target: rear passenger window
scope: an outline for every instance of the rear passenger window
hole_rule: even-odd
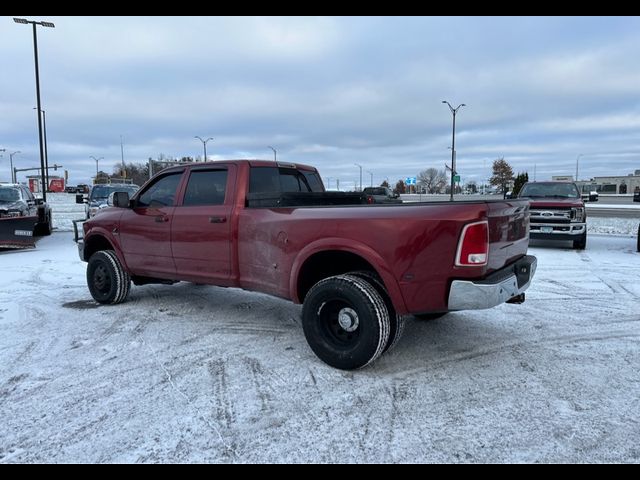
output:
[[[227,180],[227,170],[203,170],[205,171],[194,170],[190,174],[183,202],[183,206],[210,205],[220,205],[224,203]]]
[[[250,173],[250,182],[249,193],[272,193],[279,192],[280,190],[278,174],[278,169],[274,167],[252,167]]]

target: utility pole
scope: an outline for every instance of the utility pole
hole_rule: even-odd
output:
[[[270,146],[267,147],[269,148],[273,151],[274,157],[274,162],[277,162],[277,151],[274,147]]]

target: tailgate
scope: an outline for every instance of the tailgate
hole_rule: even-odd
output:
[[[529,241],[529,201],[524,199],[515,199],[501,202],[488,202],[489,239],[490,243],[489,260],[487,273],[497,270],[526,254]]]

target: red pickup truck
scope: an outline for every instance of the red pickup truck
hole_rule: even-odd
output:
[[[584,202],[577,186],[572,182],[552,181],[548,182],[530,182],[524,184],[519,194],[519,198],[528,198],[530,202],[530,238],[535,239],[560,240],[569,240],[573,242],[573,248],[579,250],[585,250],[587,239],[587,217]]]
[[[355,369],[371,363],[400,339],[406,314],[426,314],[460,310],[489,308],[505,302],[521,303],[537,266],[535,257],[527,255],[529,227],[529,202],[524,200],[368,205],[362,195],[326,192],[316,169],[308,166],[248,160],[195,163],[167,169],[154,176],[130,199],[126,191],[111,194],[111,205],[83,224],[83,239],[79,240],[80,259],[88,262],[87,283],[95,301],[112,305],[126,300],[131,284],[192,282],[259,291],[301,303],[304,335],[313,351],[325,362],[340,369]]]

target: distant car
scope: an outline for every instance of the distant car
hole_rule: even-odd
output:
[[[387,187],[368,187],[363,190],[363,193],[366,197],[368,203],[404,203],[399,198],[399,194],[395,194]]]
[[[636,190],[634,193],[633,200],[635,202],[640,202],[640,190]]]
[[[108,206],[107,202],[110,194],[114,192],[127,192],[131,197],[139,189],[139,185],[127,184],[97,184],[92,187],[88,196],[88,198],[81,198],[77,203],[85,203],[85,218],[88,219],[94,217],[99,210]],[[82,196],[79,195],[77,198]]]
[[[599,195],[595,188],[595,185],[582,185],[581,190],[581,197],[584,202],[597,202],[599,198]]]

